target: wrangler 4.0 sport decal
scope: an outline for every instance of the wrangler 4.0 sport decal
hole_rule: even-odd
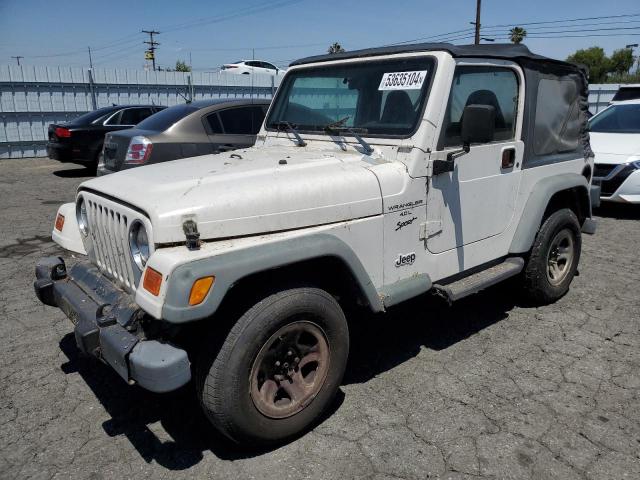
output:
[[[421,89],[428,72],[424,70],[422,71],[392,72],[384,73],[379,86],[378,90],[382,91],[387,90],[400,90]]]
[[[405,203],[392,205],[388,207],[388,212],[393,212],[407,209],[415,207],[420,205],[423,204],[423,200],[414,200],[416,201],[407,202]]]
[[[407,226],[412,224],[417,218],[416,216],[413,217],[409,219],[398,221],[396,226],[395,231],[398,231]]]

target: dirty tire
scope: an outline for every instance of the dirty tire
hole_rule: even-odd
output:
[[[557,211],[550,215],[543,223],[537,234],[529,257],[523,273],[523,283],[525,298],[537,304],[550,304],[565,295],[576,273],[581,251],[581,234],[580,225],[576,216],[572,210],[566,208]],[[570,263],[565,261],[562,268],[558,269],[558,256],[570,258]],[[563,253],[557,254],[558,246]],[[554,256],[556,268],[553,268]]]
[[[213,336],[210,341],[205,342],[196,368],[196,386],[199,399],[206,415],[216,429],[234,441],[245,445],[267,445],[292,439],[314,423],[331,403],[342,380],[349,351],[349,329],[343,312],[335,299],[325,291],[316,288],[294,288],[269,295],[241,315],[222,340]],[[274,365],[281,346],[291,339],[296,348],[285,347],[290,359],[298,356],[312,359],[312,353],[304,353],[316,349],[322,351],[328,362],[308,362],[296,370],[287,370],[288,380],[282,381],[281,366],[275,374],[265,374],[262,365]],[[303,380],[302,390],[307,395],[309,385],[314,387],[312,396],[289,395],[279,385],[289,387],[297,377]],[[301,325],[303,329],[309,328],[315,336],[310,335],[311,340],[304,340],[310,347],[300,347],[300,355],[291,352],[297,349],[298,341],[304,334],[287,333]],[[260,403],[259,386],[265,398],[275,399],[270,412],[267,400]],[[295,398],[306,398],[298,404],[300,408],[291,408]],[[267,386],[264,375],[278,378]],[[284,403],[289,409],[276,406]],[[303,369],[307,375],[306,379],[302,377]],[[314,345],[322,343],[323,349]],[[306,372],[316,366],[316,371]]]

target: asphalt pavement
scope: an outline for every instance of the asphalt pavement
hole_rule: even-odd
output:
[[[347,374],[334,406],[314,429],[289,444],[266,451],[241,450],[213,433],[199,409],[191,386],[163,396],[126,385],[110,368],[77,353],[71,324],[60,310],[42,305],[33,294],[34,264],[41,255],[66,255],[49,238],[58,204],[73,200],[76,187],[89,173],[82,168],[45,159],[0,160],[0,479],[210,478],[259,479],[476,479],[640,479],[640,207],[611,207],[598,210],[598,233],[584,238],[580,272],[568,294],[555,304],[539,308],[523,305],[511,287],[500,285],[449,307],[427,296],[395,308],[387,314],[361,318],[354,336]]]

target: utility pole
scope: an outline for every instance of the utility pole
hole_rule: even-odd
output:
[[[88,51],[90,66],[91,71],[93,68],[92,62],[92,58],[90,46],[88,46]]]
[[[154,72],[156,69],[155,54],[156,46],[161,44],[154,41],[153,36],[158,34],[161,32],[152,30],[153,31],[142,30],[142,33],[148,34],[151,40],[143,42],[149,45],[148,53],[151,58]]]
[[[481,18],[481,0],[477,0],[476,17],[476,18],[475,22],[471,22],[475,24],[475,42],[473,42],[477,45],[480,44],[480,40]]]
[[[19,65],[20,67],[20,59],[25,58],[22,56],[12,56],[10,57],[16,59],[18,67]]]

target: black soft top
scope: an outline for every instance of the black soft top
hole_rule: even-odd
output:
[[[585,68],[570,63],[533,54],[525,45],[505,44],[457,45],[446,43],[422,43],[374,48],[308,57],[294,61],[291,66],[304,65],[337,60],[416,52],[444,51],[456,58],[462,57],[467,58],[471,57],[510,60],[521,66],[526,80],[526,88],[522,137],[525,142],[525,149],[523,159],[523,168],[529,168],[555,162],[593,156],[590,146],[587,123],[588,101],[588,85]]]
[[[576,69],[579,68],[571,64],[532,53],[525,45],[505,44],[455,45],[448,43],[421,43],[419,44],[412,44],[371,48],[344,52],[340,53],[312,56],[296,60],[289,65],[292,66],[345,59],[357,58],[404,53],[439,51],[446,51],[454,57],[470,57],[493,58],[518,61],[527,60],[556,66],[561,65]]]

